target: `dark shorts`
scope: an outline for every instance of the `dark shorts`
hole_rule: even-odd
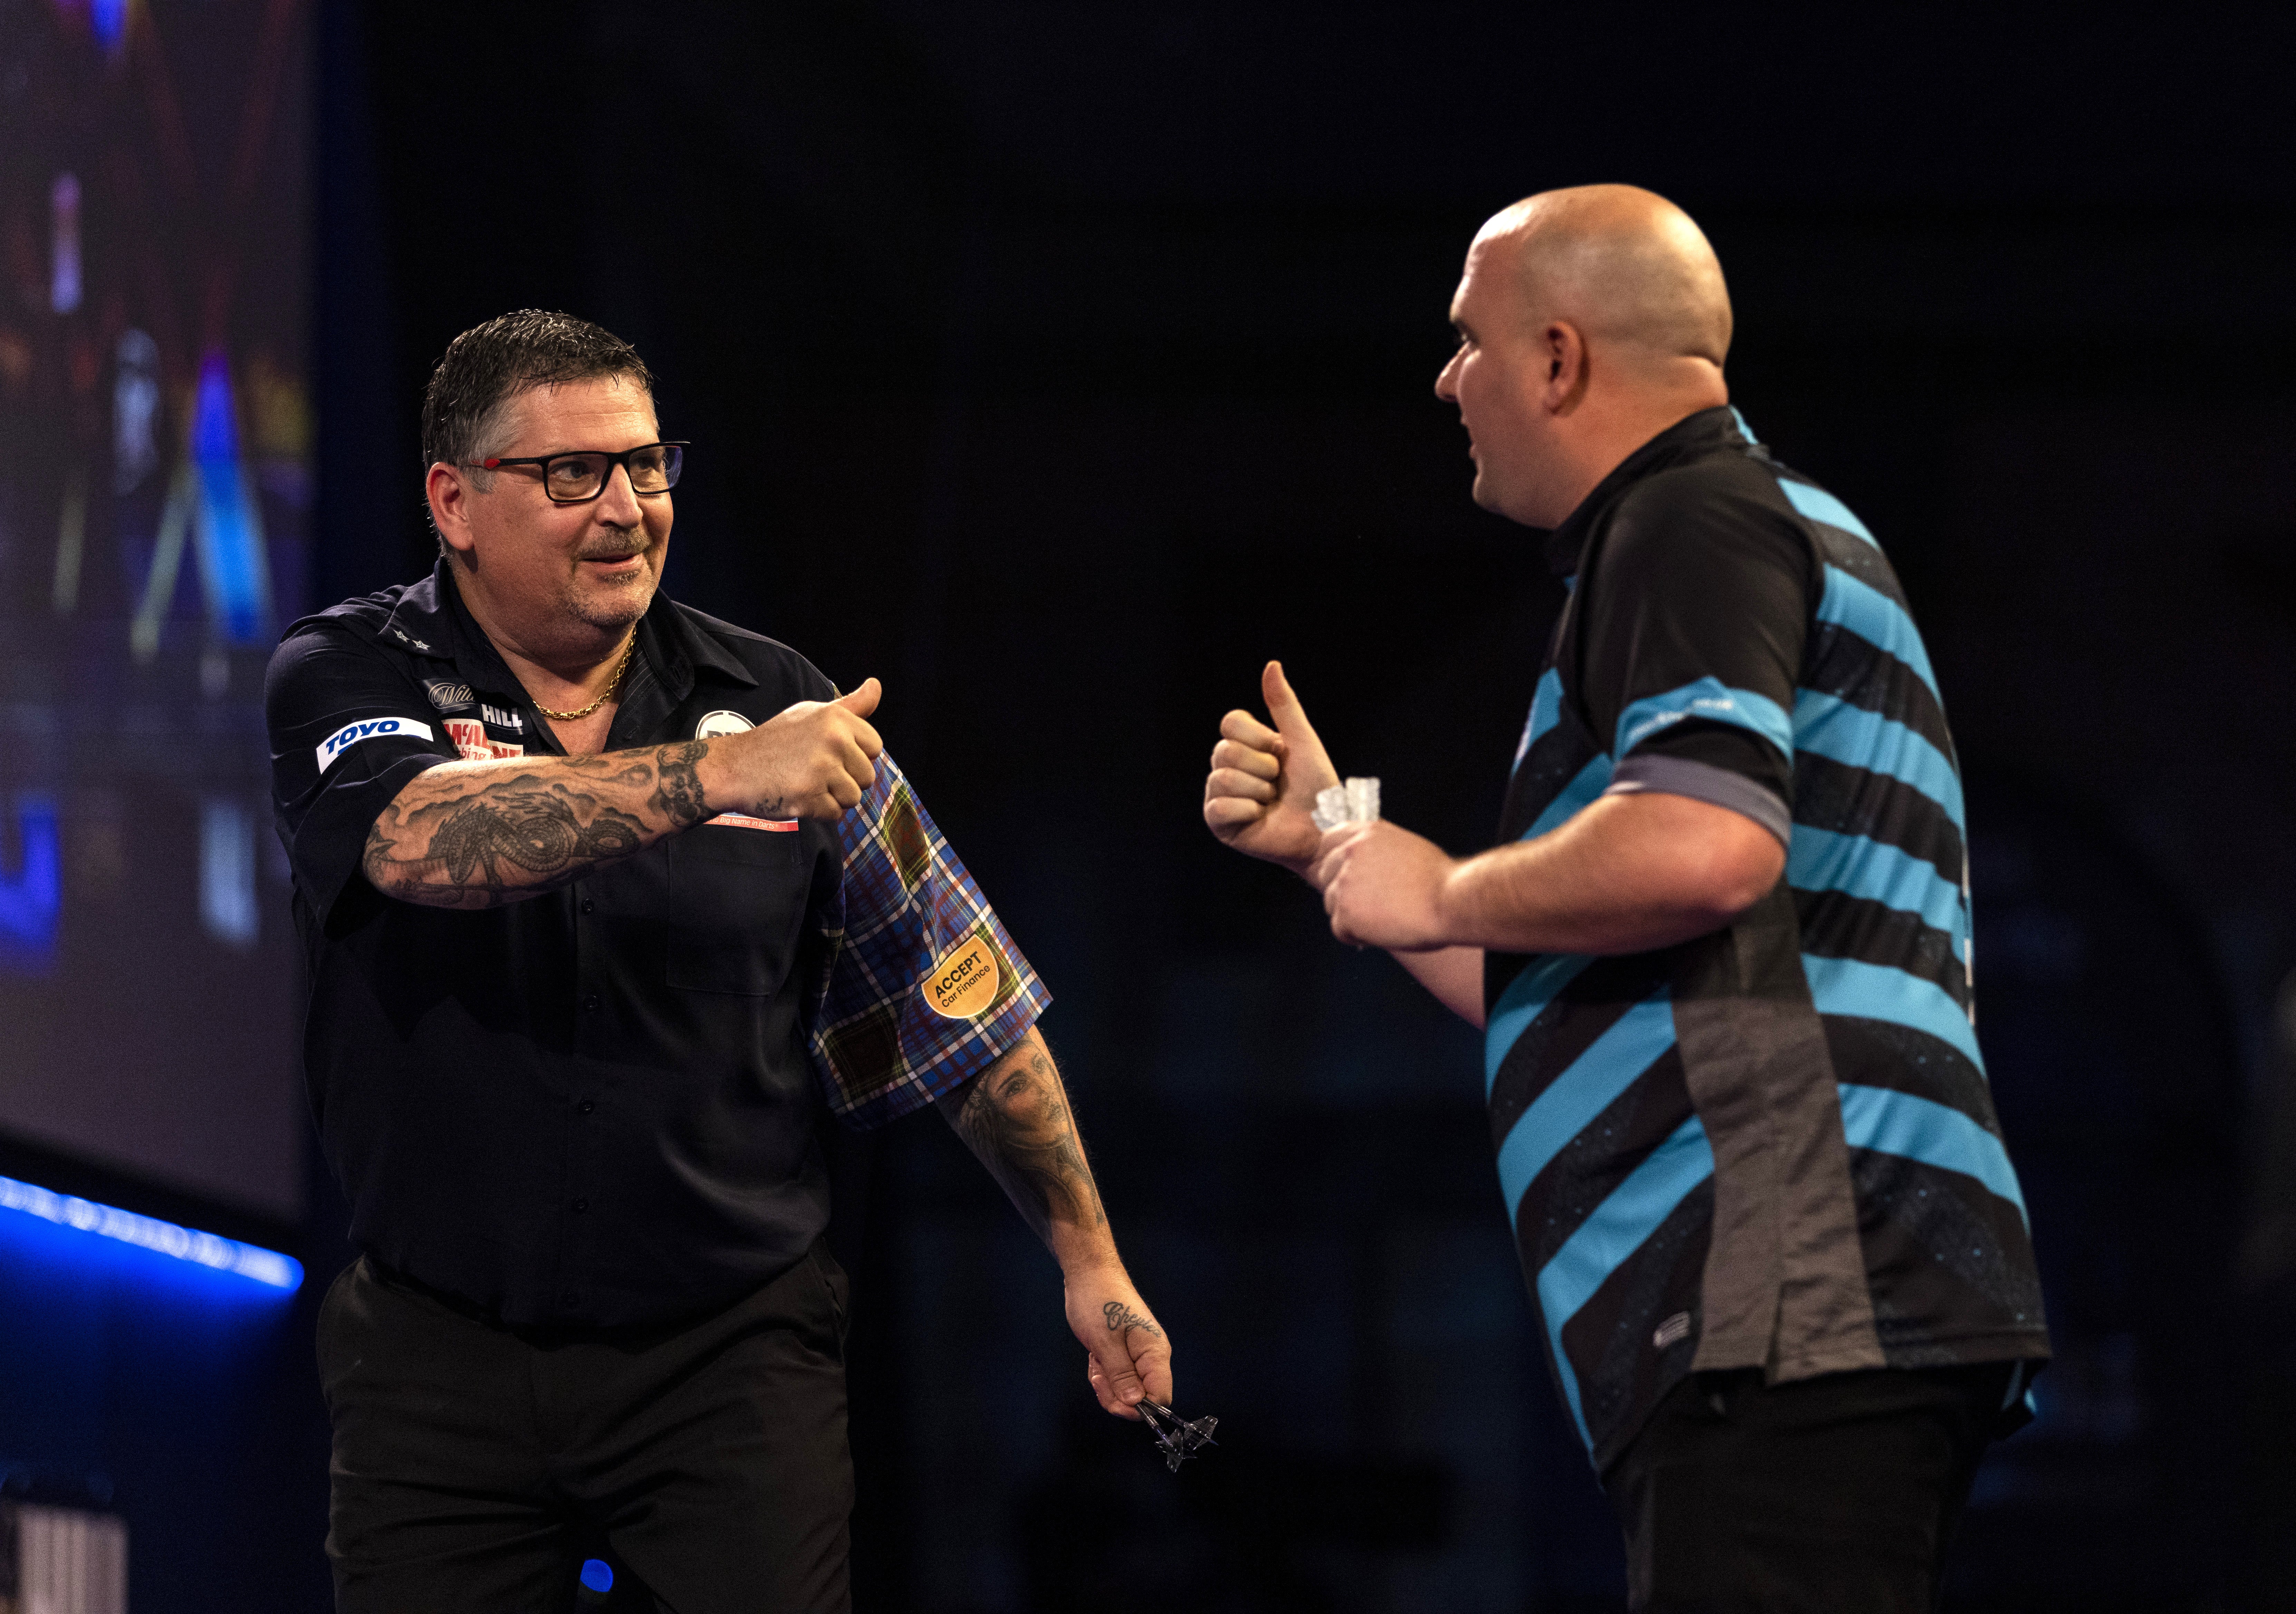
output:
[[[361,1260],[337,1278],[319,1313],[318,1361],[333,1426],[329,1550],[341,1614],[503,1614],[571,1610],[583,1554],[594,1549],[627,1568],[612,1607],[647,1608],[646,1587],[680,1614],[847,1610],[849,1525],[853,1499],[842,1356],[845,1278],[819,1247],[793,1268],[717,1316],[652,1332],[555,1337],[496,1327]]]
[[[1766,1388],[1759,1371],[1694,1375],[1671,1390],[1603,1480],[1627,1535],[1629,1608],[1642,1614],[1928,1614],[1939,1606],[1945,1553],[1984,1448],[2000,1424],[2013,1363],[1970,1367],[1849,1372]]]

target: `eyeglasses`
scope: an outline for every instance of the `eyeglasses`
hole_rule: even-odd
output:
[[[668,491],[680,479],[685,440],[648,444],[619,453],[586,451],[537,457],[491,457],[475,464],[465,463],[467,468],[496,469],[513,465],[540,466],[542,485],[550,500],[563,504],[587,502],[601,497],[615,465],[623,466],[634,492],[646,497]]]

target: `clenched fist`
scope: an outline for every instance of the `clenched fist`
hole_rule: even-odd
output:
[[[865,718],[875,710],[882,692],[879,680],[871,677],[857,689],[831,702],[798,702],[751,730],[711,738],[701,766],[702,790],[711,808],[773,819],[808,818],[833,819],[856,804],[876,778],[873,762],[884,752],[882,738]]]
[[[1262,673],[1263,694],[1274,729],[1241,709],[1229,712],[1220,723],[1221,738],[1212,751],[1202,812],[1209,829],[1225,844],[1254,857],[1281,864],[1308,878],[1321,851],[1321,835],[1311,819],[1317,793],[1341,780],[1278,662],[1270,661]]]

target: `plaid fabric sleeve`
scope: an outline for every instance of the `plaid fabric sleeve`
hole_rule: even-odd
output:
[[[862,1129],[884,1124],[953,1090],[1013,1046],[1050,1004],[1050,996],[889,755],[876,761],[877,779],[860,803],[836,820],[844,859],[840,893],[820,915],[825,961],[816,985],[808,1046],[828,1102],[841,1121]]]

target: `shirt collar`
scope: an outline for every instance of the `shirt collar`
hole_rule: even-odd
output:
[[[448,662],[467,676],[478,672],[478,664],[507,666],[463,602],[446,558],[440,557],[430,575],[406,588],[379,630],[379,637],[411,653]],[[638,649],[675,704],[690,695],[700,669],[742,687],[753,688],[758,682],[740,660],[695,624],[659,589],[638,628]]]
[[[1731,406],[1724,405],[1695,412],[1646,441],[1605,476],[1559,526],[1546,533],[1544,553],[1550,569],[1558,578],[1570,579],[1577,574],[1587,539],[1597,521],[1627,487],[1643,477],[1700,453],[1724,447],[1751,448],[1751,442],[1739,427],[1739,418]]]

